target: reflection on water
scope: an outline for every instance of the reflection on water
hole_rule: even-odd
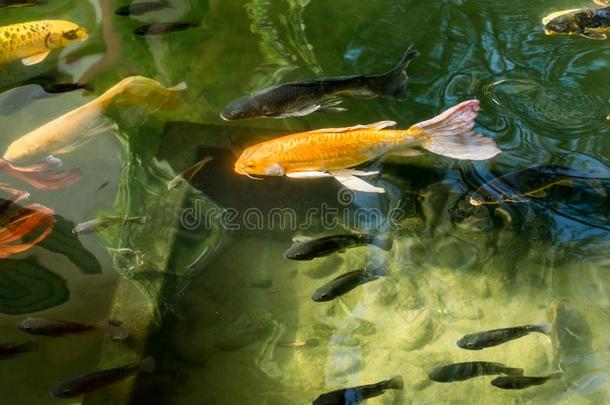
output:
[[[249,84],[249,92],[281,82],[288,73],[298,68],[299,61],[312,71],[310,74],[322,74],[322,69],[317,62],[313,47],[308,40],[305,31],[306,27],[303,17],[303,12],[311,0],[287,0],[283,2],[273,2],[269,0],[251,0],[245,7],[251,22],[251,31],[260,37],[259,47],[263,60],[259,67],[255,69]],[[275,11],[281,6],[284,10]]]
[[[107,112],[120,129],[97,137],[62,158],[65,173],[80,169],[81,181],[60,190],[39,190],[4,174],[1,182],[26,189],[30,200],[55,210],[52,234],[27,250],[0,261],[0,344],[30,340],[15,325],[30,315],[89,323],[116,318],[130,332],[127,340],[115,343],[100,333],[37,341],[35,352],[1,360],[2,382],[16,404],[62,403],[47,396],[52,386],[65,379],[154,357],[158,370],[87,396],[83,403],[304,404],[329,391],[369,384],[401,374],[405,387],[366,401],[371,404],[483,402],[497,404],[598,404],[610,402],[609,378],[610,264],[609,136],[608,43],[575,37],[546,37],[539,21],[555,10],[574,6],[569,2],[527,2],[374,0],[369,2],[292,0],[208,1],[171,0],[175,8],[130,18],[112,14],[116,1],[70,1],[0,11],[0,25],[47,18],[68,19],[88,28],[91,37],[84,43],[53,52],[44,63],[27,67],[10,65],[0,80],[0,118],[4,124],[3,147],[54,118],[87,103],[129,75],[140,74],[170,86],[185,81],[184,105],[176,111],[160,111],[140,105],[115,107]],[[269,177],[260,182],[233,173],[234,161],[246,146],[305,128],[341,127],[392,119],[405,128],[471,97],[482,100],[477,130],[495,140],[504,153],[487,162],[458,161],[431,155],[389,158],[373,164],[381,173],[372,179],[386,194],[361,193],[343,189],[331,179],[295,180]],[[217,116],[228,102],[250,91],[283,82],[329,75],[381,72],[391,67],[412,42],[422,54],[411,66],[407,100],[345,100],[346,112],[280,120],[244,121],[229,125]],[[431,381],[428,374],[440,366],[473,361],[499,362],[535,377],[562,371],[563,378],[524,390],[501,390],[489,384],[493,376],[446,384]],[[510,192],[523,194],[496,204],[472,205],[472,194],[493,180],[545,164],[594,175],[595,183],[581,179],[535,188],[521,181],[510,182]],[[353,232],[393,239],[390,251],[364,245],[309,261],[289,261],[283,256],[294,240]],[[556,326],[551,337],[538,333],[480,351],[462,350],[455,343],[465,335],[491,329],[547,322]],[[357,286],[330,301],[314,302],[313,293],[342,274],[370,267],[387,262],[383,276]],[[125,223],[87,235],[72,234],[75,223],[113,215],[147,216],[145,224]],[[136,27],[160,21],[202,22],[202,27],[155,37],[134,37]],[[168,191],[172,179],[208,156],[214,157],[188,181]],[[85,83],[92,88],[50,95],[42,92],[48,85]]]

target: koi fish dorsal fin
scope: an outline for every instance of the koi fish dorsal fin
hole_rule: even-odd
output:
[[[555,12],[543,18],[542,23],[544,25],[548,24],[549,22],[558,17],[562,15],[570,13],[576,11],[580,10],[578,9],[569,9],[567,10],[563,10]]]
[[[338,133],[361,129],[382,129],[393,126],[398,124],[394,121],[381,121],[370,124],[364,125],[358,125],[350,127],[338,128],[321,129],[310,131],[308,133]]]
[[[22,59],[22,61],[23,65],[28,66],[40,63],[41,62],[49,55],[51,51],[46,51],[31,56],[27,58]]]

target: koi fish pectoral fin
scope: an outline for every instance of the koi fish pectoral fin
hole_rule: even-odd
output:
[[[369,176],[378,174],[378,171],[372,171],[368,172],[355,170],[340,170],[338,171],[325,172],[319,171],[312,171],[288,173],[287,172],[286,177],[300,179],[308,179],[333,177],[345,187],[352,190],[357,191],[373,193],[385,193],[385,189],[378,187],[376,187],[361,179],[355,176]]]
[[[268,114],[264,115],[269,118],[275,118],[277,119],[295,117],[299,117],[308,115],[318,110],[322,106],[318,105],[309,105],[299,109],[286,112]]]
[[[40,63],[41,62],[47,58],[51,51],[50,50],[48,51],[42,52],[23,59],[22,60],[23,65],[28,66],[29,66]]]
[[[299,117],[306,116],[315,112],[329,113],[346,111],[348,110],[344,108],[334,107],[342,101],[333,99],[331,101],[318,104],[313,104],[304,106],[294,110],[273,114],[269,114],[265,116],[272,118],[280,118]]]
[[[354,171],[339,171],[337,172],[331,172],[332,176],[345,187],[351,190],[372,193],[385,193],[385,189],[378,187],[376,187],[361,179],[355,176]],[[356,175],[362,175],[361,173]]]
[[[327,172],[315,171],[306,171],[304,172],[299,172],[287,173],[285,177],[300,179],[312,178],[316,178],[331,177],[332,175]]]
[[[345,108],[337,107],[323,107],[319,109],[315,112],[324,113],[335,113],[349,111]]]

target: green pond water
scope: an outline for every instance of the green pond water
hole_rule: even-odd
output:
[[[556,10],[595,6],[590,1],[390,0],[171,0],[174,8],[131,18],[112,14],[124,2],[101,0],[48,1],[48,5],[0,10],[0,25],[44,19],[67,19],[90,29],[88,41],[56,51],[38,65],[9,64],[0,77],[1,149],[28,132],[98,96],[126,76],[140,74],[170,87],[185,81],[184,105],[176,111],[158,111],[139,105],[108,111],[119,130],[93,138],[75,151],[61,156],[64,169],[80,168],[84,177],[77,184],[55,192],[30,189],[30,200],[56,210],[53,234],[31,250],[0,261],[0,342],[36,341],[37,351],[0,361],[0,404],[307,404],[323,392],[403,376],[404,388],[366,401],[370,404],[610,404],[610,199],[583,182],[548,189],[546,196],[498,206],[468,207],[464,196],[495,177],[540,164],[555,164],[581,170],[606,168],[610,160],[610,41],[544,35],[540,19]],[[331,179],[254,181],[233,172],[234,161],[246,145],[295,131],[394,120],[404,128],[472,97],[482,102],[476,129],[495,140],[503,153],[492,160],[472,163],[431,155],[383,160],[374,183],[387,189],[385,194],[354,193]],[[409,65],[409,95],[404,101],[344,99],[347,112],[286,119],[266,119],[225,122],[218,117],[227,103],[249,92],[277,83],[314,77],[384,72],[394,65],[411,43],[422,53]],[[537,377],[561,370],[564,378],[525,390],[501,390],[490,385],[491,376],[443,385],[429,380],[428,371],[445,364],[480,360],[501,362]],[[366,246],[308,262],[287,261],[283,255],[295,236],[316,236],[347,232],[370,232],[395,239],[390,252]],[[137,361],[149,355],[156,359],[157,369],[79,399],[61,400],[48,396],[53,385],[68,378]],[[547,321],[550,306],[563,303],[561,342],[539,333],[481,351],[460,350],[454,342],[467,333]],[[26,335],[15,326],[29,315],[95,323],[109,318],[120,319],[131,334],[126,341],[112,341],[101,332],[56,338]],[[331,302],[313,302],[310,295],[322,284],[343,273],[386,260],[389,273]],[[148,217],[145,225],[129,224],[78,237],[70,233],[75,224],[103,215],[125,214]],[[33,98],[31,83],[42,77],[58,82],[88,81],[95,89]],[[201,27],[149,38],[133,35],[134,28],[155,21],[201,22]],[[190,183],[168,193],[166,182],[207,155],[214,158]]]

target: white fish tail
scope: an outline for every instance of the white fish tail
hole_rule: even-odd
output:
[[[469,100],[459,104],[429,120],[416,124],[410,128],[411,132],[426,138],[420,146],[436,154],[462,160],[484,160],[492,158],[501,152],[493,139],[484,137],[477,133],[473,129],[476,118],[480,109],[480,104],[478,100]]]

